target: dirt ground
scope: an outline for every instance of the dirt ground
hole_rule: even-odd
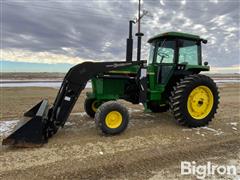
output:
[[[143,108],[139,105],[134,105],[121,101],[128,107],[131,116],[129,126],[125,132],[117,136],[105,136],[96,130],[94,121],[85,114],[83,110],[83,103],[86,91],[82,93],[68,121],[64,127],[41,148],[17,148],[0,146],[0,179],[196,179],[195,175],[180,175],[180,165],[181,161],[195,161],[200,164],[206,164],[208,160],[215,164],[224,165],[240,165],[240,85],[238,84],[222,84],[220,88],[221,103],[215,118],[208,127],[190,129],[176,124],[172,115],[168,112],[159,114],[149,113],[144,113]],[[57,92],[57,89],[49,88],[1,88],[0,91],[1,96],[0,125],[6,120],[17,119],[29,108],[41,99],[46,98],[52,103]],[[240,179],[240,168],[237,176],[222,176],[217,174],[207,177],[210,179]],[[0,141],[4,137],[0,136]]]

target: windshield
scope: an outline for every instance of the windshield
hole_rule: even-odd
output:
[[[156,63],[173,63],[174,59],[175,40],[161,40],[159,43],[157,51],[157,54]]]
[[[147,63],[150,64],[154,63],[153,62],[154,53],[155,45],[156,44],[152,43],[151,42],[149,51],[148,55],[148,59]]]

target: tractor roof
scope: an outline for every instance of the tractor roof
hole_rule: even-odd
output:
[[[196,40],[201,40],[200,36],[186,33],[176,32],[165,32],[167,33],[162,33],[155,36],[154,36],[147,41],[149,42],[150,44],[153,40],[165,37],[173,37],[186,38]]]

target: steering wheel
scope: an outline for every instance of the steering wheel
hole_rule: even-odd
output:
[[[158,55],[164,58],[167,57],[168,59],[169,55],[168,54],[160,51],[159,53],[158,51]]]
[[[161,58],[160,63],[162,63],[164,59],[164,58],[168,58],[170,56],[168,54],[160,51],[159,53],[158,51],[158,54]]]

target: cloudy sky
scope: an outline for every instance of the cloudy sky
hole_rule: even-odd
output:
[[[115,61],[124,60],[125,56],[125,44],[128,31],[128,20],[136,18],[137,8],[137,0],[53,0],[49,1],[31,0],[20,0],[16,1],[8,0],[1,0],[1,71],[65,71],[71,66],[78,63],[89,60],[100,61]],[[142,58],[147,59],[148,47],[147,41],[150,37],[159,33],[170,31],[180,31],[197,34],[207,39],[209,43],[203,47],[203,59],[208,62],[212,66],[214,71],[229,72],[239,72],[240,60],[240,1],[238,0],[175,0],[143,0],[143,9],[149,11],[148,15],[143,18],[142,25],[142,31],[145,35],[143,39],[143,47]],[[40,67],[34,63],[41,63]]]

